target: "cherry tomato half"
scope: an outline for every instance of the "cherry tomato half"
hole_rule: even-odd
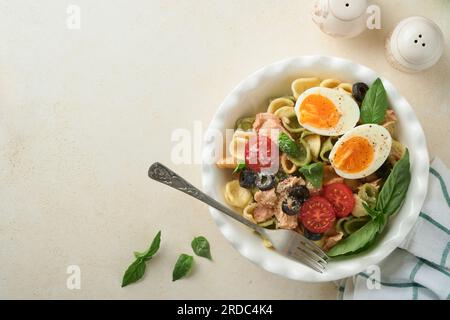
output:
[[[323,233],[330,229],[336,219],[335,214],[333,207],[328,200],[320,196],[314,196],[305,202],[302,206],[300,212],[299,218],[304,227],[309,231],[313,233]]]
[[[272,155],[273,153],[275,157],[275,152],[271,152],[277,148],[277,147],[268,136],[260,135],[255,136],[257,137],[253,137],[248,140],[245,146],[245,159],[246,167],[256,172],[260,172],[262,168],[270,168],[273,162]]]
[[[348,216],[352,211],[355,205],[355,200],[351,189],[346,185],[342,183],[335,183],[327,185],[323,188],[323,195],[332,205],[335,211],[337,217],[340,218]]]

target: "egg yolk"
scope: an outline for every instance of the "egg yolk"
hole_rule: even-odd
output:
[[[369,140],[363,137],[357,136],[349,139],[342,143],[335,153],[333,162],[335,167],[340,170],[350,173],[355,173],[360,172],[365,169],[370,165],[374,158],[374,151],[372,146]]]
[[[341,115],[339,111],[331,100],[324,96],[318,94],[314,94],[306,97],[303,101],[300,108],[300,121],[301,123],[310,125],[317,128],[324,129],[329,129],[335,127],[338,123],[341,117]]]

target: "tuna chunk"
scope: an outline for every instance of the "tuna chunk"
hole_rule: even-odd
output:
[[[269,113],[260,113],[256,115],[256,119],[253,125],[253,129],[257,132],[264,135],[272,137],[274,136],[275,129],[279,132],[283,131],[284,132],[288,134],[282,125],[281,119],[273,114]],[[271,131],[273,130],[274,132]]]
[[[259,223],[265,222],[273,217],[275,213],[275,210],[276,209],[265,206],[259,205],[254,209],[253,214],[253,216],[256,222]]]
[[[290,177],[282,181],[277,185],[278,201],[275,214],[278,223],[278,227],[284,229],[293,229],[297,228],[298,224],[298,215],[290,216],[286,214],[282,211],[282,203],[284,199],[286,199],[287,194],[288,190],[294,186],[301,185],[305,185],[305,181],[300,177],[290,176]]]
[[[273,114],[271,113],[260,113],[256,115],[256,117],[255,121],[253,125],[253,130],[258,131],[261,129],[273,129],[277,128],[281,130],[282,128],[281,119]]]
[[[282,211],[281,205],[282,201],[280,200],[278,205],[277,206],[275,214],[278,223],[278,227],[282,229],[288,229],[292,230],[298,227],[298,215],[290,216],[286,214]]]
[[[300,185],[305,185],[305,181],[301,178],[300,177],[290,176],[290,177],[280,182],[277,186],[277,193],[284,195],[288,189],[292,188],[293,186]]]
[[[259,204],[267,207],[274,208],[276,205],[278,200],[275,191],[275,189],[272,189],[268,191],[258,191],[254,196],[255,201]]]

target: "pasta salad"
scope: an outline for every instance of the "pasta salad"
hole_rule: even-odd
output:
[[[391,215],[398,211],[406,195],[410,180],[409,154],[407,148],[397,140],[396,127],[398,120],[394,111],[388,107],[387,95],[381,80],[377,79],[370,87],[364,83],[347,84],[336,79],[300,78],[291,83],[291,94],[268,101],[267,111],[237,119],[232,140],[228,147],[228,155],[216,163],[219,168],[232,170],[233,179],[223,188],[226,202],[240,212],[247,219],[265,228],[276,229],[289,229],[300,233],[320,246],[331,257],[356,253],[368,248],[382,231]],[[267,247],[272,245],[264,240]]]

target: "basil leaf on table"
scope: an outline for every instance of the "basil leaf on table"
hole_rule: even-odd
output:
[[[289,156],[296,158],[300,156],[301,155],[301,151],[299,147],[296,142],[289,137],[285,132],[281,132],[279,135],[278,142],[279,147],[281,151],[285,153]]]
[[[388,107],[388,103],[387,94],[381,80],[378,77],[367,92],[361,106],[361,113],[360,115],[362,124],[378,124],[382,123],[385,119],[386,113]]]
[[[122,287],[124,287],[139,280],[144,276],[146,268],[146,262],[142,260],[144,259],[138,258],[129,266],[125,273],[123,277],[122,283]]]
[[[201,236],[194,238],[191,244],[191,246],[196,255],[202,257],[212,260],[212,258],[210,250],[210,245],[208,241],[205,237]]]
[[[298,170],[304,175],[304,176],[313,186],[315,188],[320,189],[322,186],[322,184],[324,169],[323,163],[319,162],[321,163],[315,163],[305,166]]]
[[[153,240],[151,245],[149,249],[146,251],[142,253],[136,252],[134,254],[136,258],[142,258],[147,261],[151,259],[154,254],[159,250],[161,239],[161,232],[160,230]]]
[[[178,259],[174,267],[172,277],[172,281],[175,281],[180,279],[188,274],[191,270],[194,264],[194,257],[186,254],[181,254]]]
[[[409,150],[407,149],[402,159],[397,162],[379,194],[375,209],[380,212],[388,216],[394,214],[399,208],[403,202],[407,193],[411,179]]]
[[[328,256],[333,257],[353,253],[363,248],[370,243],[374,239],[377,234],[379,230],[379,223],[374,220],[370,220],[361,228],[352,234],[348,237],[341,241],[329,251],[327,253]]]
[[[122,287],[124,287],[139,280],[144,276],[146,269],[146,263],[156,254],[159,249],[161,240],[161,232],[160,230],[153,240],[150,248],[146,251],[142,253],[136,252],[134,254],[136,259],[126,270],[122,280]]]

